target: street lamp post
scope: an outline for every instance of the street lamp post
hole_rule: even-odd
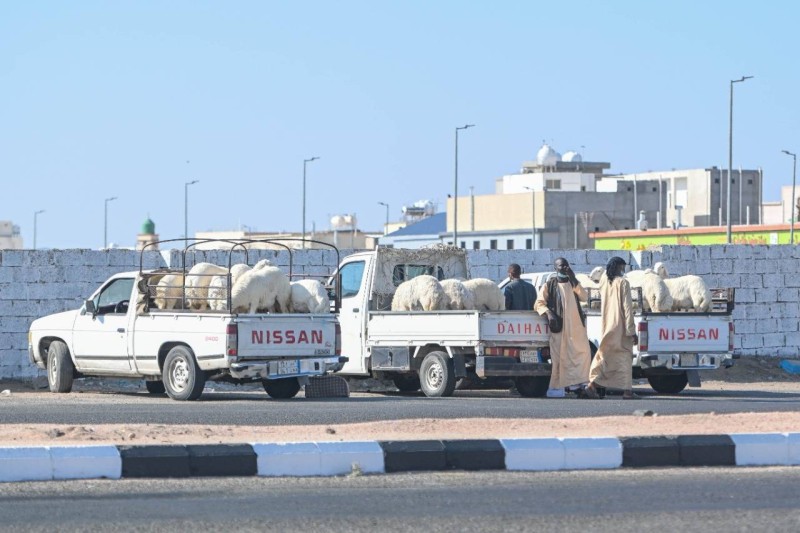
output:
[[[108,212],[108,204],[109,202],[117,199],[117,197],[111,197],[105,199],[104,204],[104,239],[103,248],[107,248],[108,246],[107,232]]]
[[[754,77],[752,76],[744,76],[739,79],[730,81],[729,134],[729,157],[728,164],[727,187],[726,216],[727,228],[726,237],[726,241],[729,245],[732,241],[731,199],[732,177],[733,129],[733,88],[735,83],[739,83]],[[741,225],[741,220],[738,221]]]
[[[458,139],[459,131],[468,129],[468,128],[476,126],[473,124],[466,124],[464,127],[455,127],[455,173],[454,196],[454,220],[453,245],[458,247],[458,231],[457,227],[458,219]]]
[[[38,215],[45,212],[45,210],[39,210],[34,212],[34,216],[33,237],[33,249],[35,250],[37,246],[37,219]]]
[[[307,163],[314,161],[319,159],[319,157],[315,156],[309,159],[304,159],[303,164],[303,176],[302,199],[302,248],[305,249],[306,227],[306,167]]]
[[[537,250],[536,241],[536,228],[535,205],[535,199],[534,188],[525,186],[522,186],[526,189],[531,191],[532,205],[532,234],[531,232],[532,237],[531,250]]]
[[[388,234],[389,214],[389,204],[384,202],[379,201],[378,204],[386,207],[386,220],[385,224],[384,235]]]
[[[189,182],[185,182],[185,190],[184,223],[185,221],[184,227],[185,249],[188,245],[188,190],[189,186],[195,184],[199,182],[199,180],[193,180]]]
[[[797,201],[795,196],[796,192],[796,154],[783,149],[782,152],[793,157],[793,166],[792,189],[790,211],[791,215],[790,220],[790,244],[794,244],[794,234],[795,216],[797,208]]]

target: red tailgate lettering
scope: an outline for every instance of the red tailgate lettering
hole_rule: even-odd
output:
[[[718,340],[719,338],[719,329],[717,328],[713,328],[709,330],[709,338],[714,340]]]
[[[323,335],[321,330],[314,330],[311,334],[311,342],[315,344],[321,344],[323,341]]]
[[[251,339],[251,343],[254,344],[263,344],[263,332],[261,331],[253,330],[252,332]]]

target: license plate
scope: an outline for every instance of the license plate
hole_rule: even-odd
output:
[[[299,361],[295,360],[282,360],[278,361],[277,370],[277,374],[282,375],[299,374]]]
[[[538,350],[521,350],[520,353],[520,362],[525,363],[535,363],[540,362],[540,359]]]
[[[690,355],[680,355],[680,362],[682,367],[693,367],[698,366],[698,354],[692,354]]]

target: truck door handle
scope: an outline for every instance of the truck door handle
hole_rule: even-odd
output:
[[[123,333],[125,332],[125,328],[117,328],[117,332],[119,333]]]
[[[356,313],[359,312],[359,308],[354,308],[353,307],[352,312]]]

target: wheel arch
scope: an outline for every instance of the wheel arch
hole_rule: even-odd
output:
[[[158,352],[157,358],[158,368],[160,372],[163,372],[164,364],[166,358],[168,354],[174,347],[179,346],[183,346],[187,348],[195,359],[196,360],[195,352],[187,343],[179,341],[170,341],[161,345]]]
[[[38,353],[41,361],[46,367],[47,363],[47,356],[50,346],[53,342],[60,341],[66,346],[67,351],[74,366],[75,360],[69,345],[65,339],[58,336],[52,335],[40,338],[38,342]]]

